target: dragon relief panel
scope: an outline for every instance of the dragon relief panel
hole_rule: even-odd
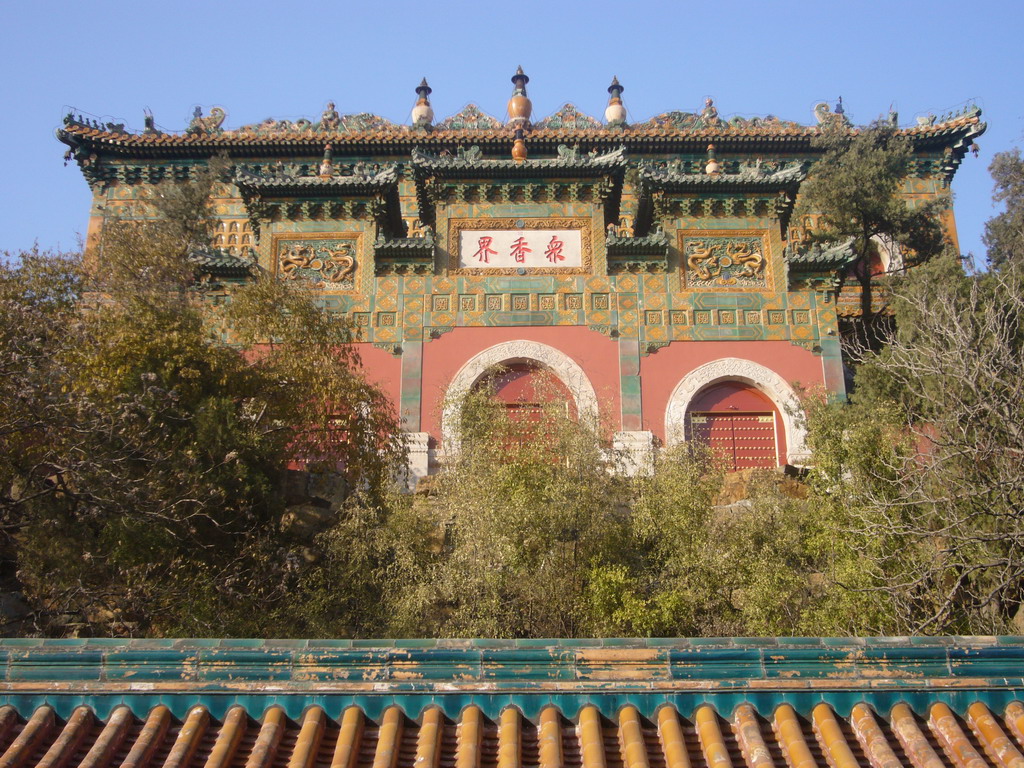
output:
[[[347,233],[327,234],[317,233],[316,235],[304,234],[281,234],[273,236],[273,246],[275,273],[284,280],[307,280],[321,285],[324,289],[347,292],[355,290],[361,237],[360,233]]]
[[[723,230],[719,231],[688,231],[679,233],[682,274],[685,286],[691,289],[732,290],[772,290],[769,243],[767,232],[752,230]]]

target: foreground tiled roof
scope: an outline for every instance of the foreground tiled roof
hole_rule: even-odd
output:
[[[796,640],[524,641],[10,641],[0,643],[0,766],[132,766],[407,768],[789,768],[1022,768],[1024,737],[1024,641],[1019,638]]]
[[[235,704],[217,719],[203,706],[194,707],[179,721],[164,704],[137,713],[127,704],[115,706],[104,720],[90,706],[77,706],[66,719],[58,718],[50,705],[39,706],[22,722],[13,706],[0,709],[4,766],[120,766],[124,768],[199,766],[378,768],[518,768],[523,765],[544,768],[770,768],[777,765],[792,768],[899,768],[1018,768],[1024,760],[1019,750],[1024,709],[1018,701],[995,714],[979,701],[958,712],[939,702],[919,716],[906,704],[897,704],[890,713],[880,714],[865,704],[856,704],[848,717],[839,717],[827,703],[817,704],[806,718],[785,702],[768,714],[744,703],[728,714],[704,703],[686,717],[672,706],[663,706],[649,720],[630,704],[610,714],[591,704],[569,714],[553,704],[542,709],[534,722],[512,706],[492,721],[472,703],[451,720],[440,707],[428,706],[414,718],[394,704],[374,718],[357,705],[332,712],[314,704],[294,720],[276,703],[260,713]]]

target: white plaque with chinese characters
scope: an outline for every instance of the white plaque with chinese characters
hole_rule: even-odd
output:
[[[491,230],[461,231],[459,268],[512,268],[523,267],[528,269],[557,267],[578,268],[582,266],[582,240],[580,230],[517,229],[513,230]]]
[[[589,271],[591,262],[590,221],[575,219],[464,219],[451,222],[451,243],[456,246],[451,261],[451,268],[459,273],[536,274],[567,272],[577,274]]]

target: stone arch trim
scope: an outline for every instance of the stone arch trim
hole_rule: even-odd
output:
[[[806,430],[803,423],[803,413],[795,391],[777,372],[752,361],[736,358],[723,358],[699,366],[684,377],[675,388],[668,402],[665,420],[666,444],[673,445],[686,440],[685,415],[697,394],[710,385],[730,381],[744,383],[754,387],[766,395],[777,407],[781,416],[786,435],[788,463],[797,465],[806,463],[808,459],[806,444]]]
[[[543,343],[525,340],[515,340],[489,347],[469,359],[454,376],[447,389],[442,412],[442,438],[446,453],[458,452],[458,404],[487,371],[499,365],[517,362],[530,362],[539,364],[553,374],[566,386],[573,398],[580,418],[594,425],[598,424],[599,406],[595,390],[584,370],[569,356],[555,348]]]

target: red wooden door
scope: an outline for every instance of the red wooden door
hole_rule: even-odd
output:
[[[775,468],[778,464],[775,416],[773,413],[698,412],[690,415],[691,428],[693,437],[709,445],[711,449],[724,463],[726,469],[730,471],[754,468]]]
[[[511,452],[518,448],[549,442],[558,433],[552,433],[551,417],[560,412],[574,419],[576,415],[575,402],[565,385],[552,374],[533,364],[526,362],[505,364],[481,382],[481,386],[486,386],[495,400],[502,405],[514,427],[502,446],[505,451]]]

